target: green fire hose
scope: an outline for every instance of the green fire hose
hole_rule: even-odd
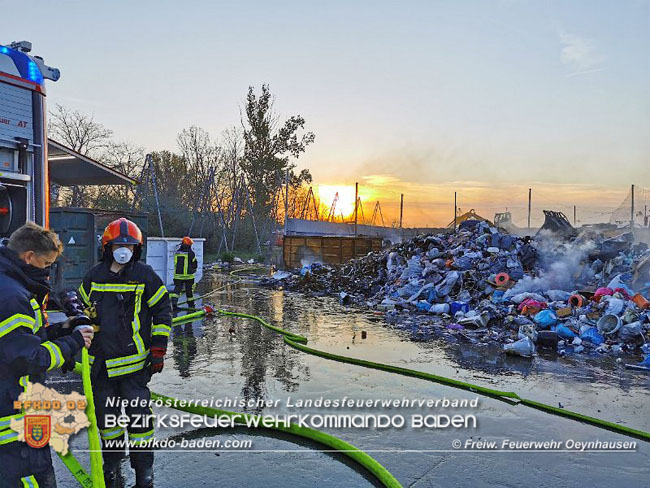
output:
[[[73,455],[70,449],[64,457],[58,451],[57,454],[64,464],[75,478],[79,482],[82,487],[87,488],[93,488],[94,484],[91,476],[87,473],[83,467]]]
[[[289,423],[288,426],[281,422],[277,422],[268,428],[290,434],[309,439],[325,446],[335,449],[353,460],[365,468],[372,474],[387,488],[402,488],[402,486],[389,471],[373,458],[356,447],[338,438],[318,430]],[[175,405],[171,403],[175,409],[190,413],[212,417],[217,416],[227,416],[233,418],[236,423],[246,425],[246,419],[254,418],[255,416],[243,413],[239,413],[199,406]],[[174,402],[174,398],[151,392],[152,399],[167,402]]]
[[[82,348],[82,378],[84,393],[86,398],[87,406],[86,412],[90,423],[88,430],[88,435],[90,454],[92,484],[94,488],[105,488],[103,470],[101,446],[95,413],[94,400],[91,383],[89,357],[87,348]]]

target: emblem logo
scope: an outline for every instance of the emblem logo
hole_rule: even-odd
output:
[[[50,440],[51,432],[51,417],[47,415],[26,415],[24,419],[25,435],[25,439],[28,445],[34,448],[40,448],[46,446]]]

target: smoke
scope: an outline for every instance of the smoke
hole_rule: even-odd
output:
[[[566,242],[557,239],[550,233],[542,231],[535,239],[534,243],[538,253],[538,269],[542,269],[538,276],[526,276],[521,280],[507,293],[510,296],[525,292],[542,292],[554,289],[568,291],[574,291],[578,283],[587,280],[593,276],[593,272],[587,263],[588,254],[597,247],[594,240]]]

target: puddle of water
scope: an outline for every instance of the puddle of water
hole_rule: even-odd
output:
[[[438,339],[414,342],[409,334],[390,327],[380,316],[343,307],[333,298],[306,298],[298,294],[258,288],[251,282],[232,283],[232,277],[216,275],[202,287],[207,290],[230,284],[208,300],[220,308],[259,315],[273,324],[308,337],[309,346],[334,353],[421,370],[503,390],[514,391],[528,398],[647,430],[650,417],[648,402],[648,377],[625,370],[611,360],[589,360],[540,356],[531,359],[505,357],[498,349]],[[629,440],[623,436],[527,408],[479,396],[479,408],[433,411],[417,407],[379,412],[406,416],[420,413],[475,414],[479,422],[477,429],[322,429],[366,450],[384,465],[406,486],[436,486],[441,484],[484,486],[492,485],[539,484],[541,476],[550,483],[571,487],[619,485],[644,486],[650,463],[650,448],[639,440],[636,453],[565,453],[431,452],[450,450],[454,439],[531,440]],[[329,398],[376,399],[429,398],[474,399],[474,394],[429,382],[319,358],[286,346],[279,335],[248,319],[218,316],[174,328],[164,372],[152,378],[151,390],[179,398],[259,400],[282,400],[277,407],[228,408],[251,413],[377,413],[377,409],[289,408],[284,400]],[[174,429],[157,433],[158,437],[181,436],[252,439],[254,444],[252,452],[198,453],[157,453],[156,458],[157,486],[316,486],[373,486],[366,474],[290,438],[253,436],[240,430],[218,432]],[[297,451],[280,453],[258,452],[275,449]],[[74,439],[80,450],[86,439]]]

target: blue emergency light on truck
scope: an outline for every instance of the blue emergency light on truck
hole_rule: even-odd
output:
[[[59,70],[45,65],[42,58],[28,54],[31,50],[31,43],[23,41],[0,46],[0,238],[5,237],[30,219],[43,226],[48,226],[49,200],[49,185],[47,155],[47,139],[45,97],[45,79],[57,81],[60,75]]]

